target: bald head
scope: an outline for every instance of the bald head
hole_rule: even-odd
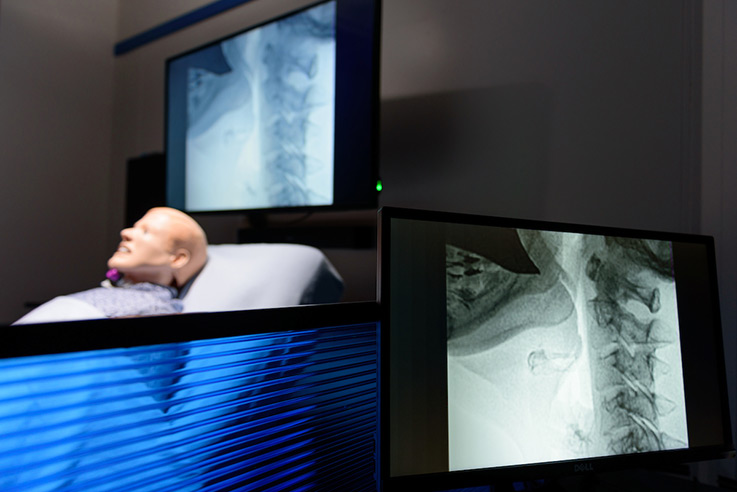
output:
[[[207,259],[207,241],[205,233],[196,221],[186,214],[178,210],[166,207],[158,207],[151,209],[131,227],[121,231],[121,241],[116,251],[108,261],[108,267],[117,269],[133,282],[148,282],[180,288],[202,269]]]

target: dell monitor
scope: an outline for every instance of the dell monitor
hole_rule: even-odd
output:
[[[384,490],[437,490],[603,472],[623,467],[636,468],[723,457],[733,452],[727,399],[713,239],[703,236],[582,226],[445,213],[383,208],[380,219],[380,300],[382,312],[381,372],[382,474]]]
[[[327,0],[281,15],[166,60],[166,130],[167,204],[189,213],[208,212],[243,212],[304,211],[375,208],[377,201],[379,0]]]

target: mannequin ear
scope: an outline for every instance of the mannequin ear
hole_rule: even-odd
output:
[[[174,269],[180,269],[188,264],[191,258],[191,254],[189,250],[182,248],[180,248],[173,253],[173,258],[171,262],[171,267]]]

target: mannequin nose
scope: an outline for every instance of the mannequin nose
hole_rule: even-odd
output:
[[[130,228],[126,228],[126,229],[121,230],[120,234],[122,239],[125,240],[130,240],[131,238],[131,230]]]

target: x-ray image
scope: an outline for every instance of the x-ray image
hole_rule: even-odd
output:
[[[490,247],[474,234],[474,226],[458,226],[466,232],[449,236],[446,242],[446,272],[449,469],[458,470],[672,449],[688,447],[688,438],[671,242],[554,232],[499,228],[504,247]]]
[[[333,201],[333,147],[334,133],[336,42],[335,33],[335,2],[327,2],[214,45],[205,52],[198,52],[187,73],[186,190],[186,209],[197,211],[315,205],[330,205]]]

